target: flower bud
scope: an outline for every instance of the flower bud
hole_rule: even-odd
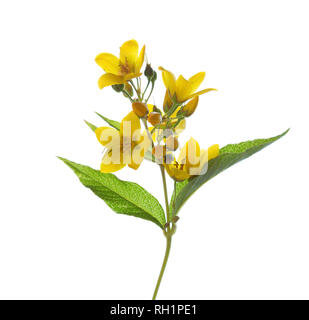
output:
[[[156,71],[153,70],[153,75],[151,81],[154,82],[157,80],[157,75]]]
[[[194,112],[198,104],[199,98],[200,97],[196,96],[188,102],[183,108],[182,110],[182,114],[187,117],[191,116]]]
[[[124,88],[124,84],[114,84],[116,85],[112,85],[112,88],[117,92],[122,92]]]
[[[148,121],[154,126],[155,126],[161,122],[162,118],[161,114],[158,112],[153,112],[149,113],[148,117]]]
[[[124,86],[124,89],[128,92],[131,97],[133,96],[133,89],[131,85],[127,82],[126,82]]]
[[[141,102],[133,102],[132,104],[132,108],[136,115],[142,118],[143,117],[147,115],[148,113],[148,109],[146,104]]]
[[[150,64],[147,64],[145,69],[144,74],[148,79],[151,79],[152,78],[154,74],[154,70],[152,69]]]
[[[177,138],[172,135],[170,135],[166,140],[166,148],[171,151],[173,151],[177,150],[179,145],[178,140]]]

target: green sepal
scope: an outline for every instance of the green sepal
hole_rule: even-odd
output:
[[[94,131],[98,128],[96,126],[85,120],[84,121],[92,131]]]
[[[100,114],[96,112],[96,114],[100,117],[107,123],[112,127],[118,130],[119,132],[120,130],[120,122],[113,120],[107,118]]]

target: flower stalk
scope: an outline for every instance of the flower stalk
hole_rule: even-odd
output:
[[[171,246],[172,238],[172,234],[168,234],[170,233],[166,234],[166,249],[165,253],[164,258],[160,272],[156,285],[152,299],[152,300],[156,300],[156,299],[160,285],[162,280],[167,263],[169,257]],[[169,226],[168,227],[169,229]]]
[[[172,239],[173,234],[175,229],[173,225],[172,229],[170,226],[170,214],[168,198],[166,179],[165,174],[165,170],[162,164],[160,167],[162,178],[164,194],[165,201],[166,207],[166,219],[167,221],[166,226],[166,230],[164,230],[164,234],[166,238],[166,249],[162,265],[158,279],[156,285],[152,299],[153,300],[155,300],[162,280],[166,267],[170,252]]]

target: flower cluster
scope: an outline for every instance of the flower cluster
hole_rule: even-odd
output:
[[[119,58],[109,53],[101,53],[95,59],[96,63],[106,72],[99,78],[98,85],[100,89],[110,86],[117,92],[122,94],[131,103],[131,111],[122,119],[119,130],[109,127],[100,127],[95,130],[96,135],[100,143],[106,148],[101,165],[101,172],[105,173],[118,171],[127,165],[131,168],[136,170],[145,158],[158,164],[164,168],[171,178],[177,181],[182,181],[205,172],[208,161],[219,155],[219,147],[216,143],[207,149],[201,149],[197,141],[192,138],[180,149],[177,161],[174,153],[179,149],[179,136],[186,126],[186,119],[192,115],[198,106],[200,95],[217,89],[209,88],[197,91],[205,77],[205,72],[200,72],[194,75],[187,80],[181,75],[176,79],[173,73],[162,67],[157,68],[162,72],[163,82],[166,88],[164,99],[161,106],[153,105],[148,103],[157,80],[157,73],[148,62],[142,74],[141,71],[144,62],[145,46],[139,51],[139,44],[134,40],[130,40],[121,45]],[[143,73],[146,80],[145,86],[143,88],[142,79]],[[140,128],[143,123],[144,129]]]

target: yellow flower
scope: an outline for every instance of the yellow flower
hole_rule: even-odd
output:
[[[215,144],[208,148],[208,150],[201,150],[199,145],[197,141],[191,138],[181,150],[179,156],[177,160],[174,159],[173,163],[165,165],[166,170],[170,177],[177,181],[182,181],[188,179],[192,176],[200,175],[206,173],[207,169],[205,165],[210,159],[216,158],[219,154],[219,145]]]
[[[96,137],[102,145],[106,147],[106,150],[103,157],[101,165],[101,172],[108,173],[118,171],[127,165],[131,168],[137,170],[144,158],[144,153],[149,148],[150,142],[146,134],[146,133],[141,134],[141,127],[139,117],[132,111],[121,121],[120,131],[110,127],[100,127],[95,130]]]
[[[141,50],[138,56],[139,47],[136,40],[129,40],[122,45],[120,49],[120,58],[118,58],[114,55],[109,53],[101,53],[95,57],[95,61],[106,73],[102,75],[99,79],[98,84],[100,89],[101,89],[107,86],[118,84],[123,84],[127,81],[134,78],[141,76],[140,70],[144,61],[145,45]]]
[[[161,67],[158,68],[162,71],[162,76],[164,84],[166,88],[166,92],[164,100],[164,106],[168,109],[172,104],[171,98],[175,98],[178,103],[182,103],[200,95],[216,89],[210,88],[204,89],[200,91],[196,92],[196,91],[205,78],[205,72],[200,72],[191,77],[187,80],[181,75],[176,79],[173,73]],[[196,104],[194,109],[195,109],[198,101],[196,98],[192,105]]]

